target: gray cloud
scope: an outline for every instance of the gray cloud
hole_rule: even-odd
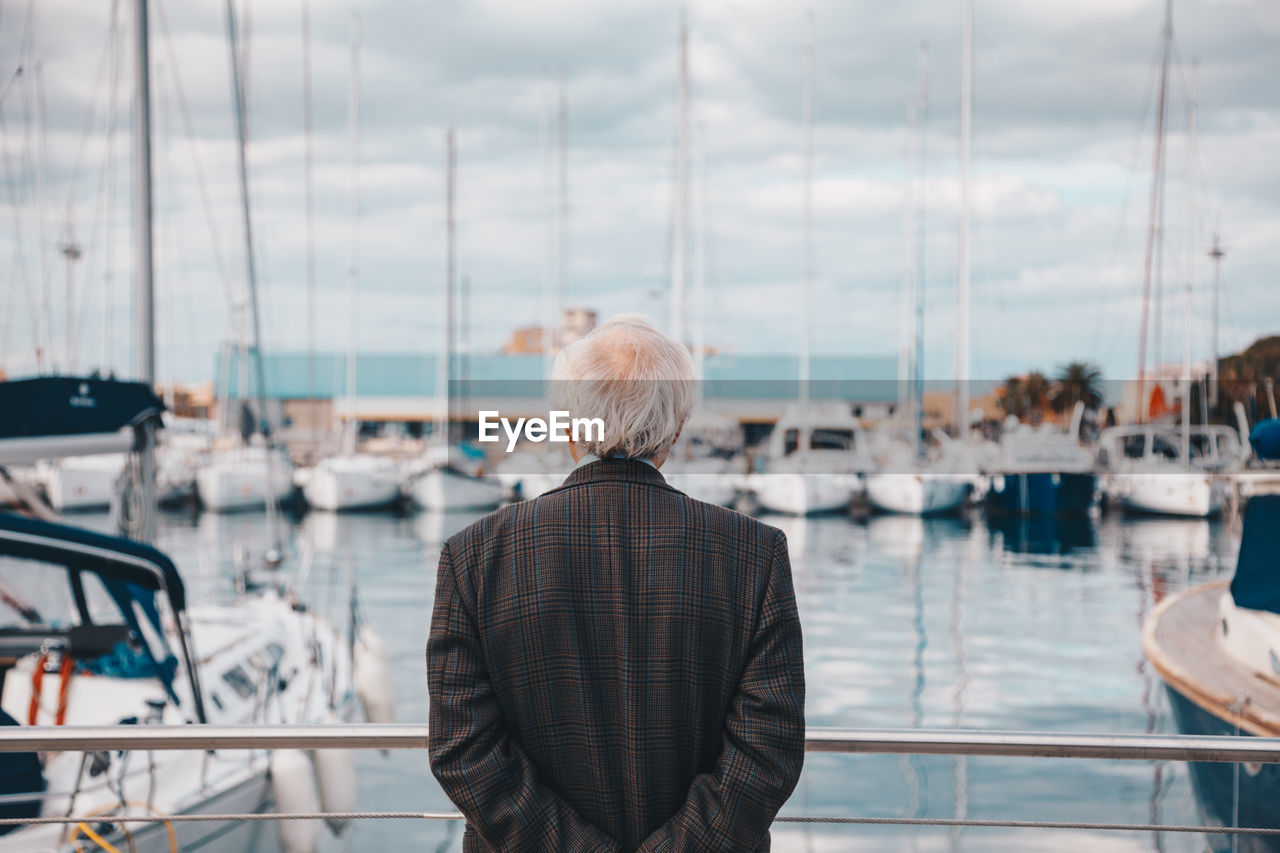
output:
[[[362,5],[361,342],[369,348],[409,350],[435,346],[443,269],[443,131],[459,126],[460,263],[473,282],[478,346],[496,348],[512,327],[536,321],[547,250],[540,125],[550,76],[565,70],[570,103],[570,303],[666,315],[678,8],[673,4],[562,2],[551,6],[478,0],[423,5],[370,0]],[[974,144],[974,373],[987,376],[1091,355],[1114,377],[1134,370],[1150,150],[1152,82],[1162,4],[1153,0],[1090,0],[1045,5],[988,0],[977,3]],[[815,246],[820,280],[814,344],[821,351],[894,353],[903,252],[906,101],[914,90],[917,44],[930,43],[928,374],[945,378],[952,369],[956,197],[959,7],[919,1],[900,4],[817,2]],[[799,325],[803,9],[772,2],[694,3],[690,16],[693,111],[709,156],[709,341],[737,351],[795,351]],[[1280,112],[1275,103],[1277,15],[1271,3],[1200,0],[1176,6],[1178,65],[1171,101],[1167,255],[1170,294],[1186,274],[1186,62],[1199,57],[1200,159],[1196,245],[1220,222],[1231,248],[1223,339],[1231,347],[1276,327],[1280,300],[1271,278],[1280,232],[1280,168],[1269,155],[1280,141]],[[253,4],[249,28],[251,165],[256,233],[264,275],[267,345],[294,348],[305,345],[301,3]],[[76,151],[86,151],[73,217],[91,253],[78,265],[83,353],[99,351],[106,239],[95,209],[105,154],[101,112],[87,141],[81,135],[106,34],[109,5],[40,0],[34,46],[43,64],[48,117],[46,267],[59,295],[64,263],[54,252]],[[174,345],[161,353],[184,378],[206,378],[229,315],[174,93],[173,58],[153,10],[158,237]],[[318,284],[322,346],[341,345],[346,339],[348,6],[316,2],[313,15]],[[222,254],[237,293],[243,280],[223,4],[164,2],[173,53],[193,117]],[[12,258],[0,306],[15,306],[0,327],[0,357],[15,370],[30,365],[39,265],[32,156],[21,147],[28,76],[2,106],[18,210],[0,184],[0,258]],[[127,329],[129,265],[128,110],[131,58],[125,56],[117,159],[112,320]],[[16,68],[25,2],[0,3],[0,77]],[[1199,245],[1196,300],[1205,305],[1208,267]],[[1181,335],[1180,309],[1170,300],[1164,335]],[[114,363],[126,366],[128,333],[117,331]]]

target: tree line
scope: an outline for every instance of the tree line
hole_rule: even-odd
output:
[[[1010,376],[1002,382],[999,404],[1006,416],[1012,415],[1020,419],[1037,419],[1049,411],[1061,416],[1071,411],[1077,402],[1084,402],[1086,408],[1098,409],[1103,403],[1102,373],[1099,367],[1087,362],[1073,361],[1059,367],[1053,379],[1037,369],[1023,376]]]

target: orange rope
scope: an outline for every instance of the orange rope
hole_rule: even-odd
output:
[[[64,653],[62,657],[59,674],[60,678],[58,701],[55,717],[55,726],[62,726],[65,722],[69,696],[69,692],[73,671],[73,662],[70,656]]]
[[[55,712],[55,725],[64,725],[69,699],[69,690],[73,672],[73,661],[69,655],[63,653],[59,667],[59,675],[60,679],[57,706]],[[46,666],[51,655],[45,651],[38,658],[33,672],[31,694],[28,710],[28,725],[37,725]]]
[[[28,725],[33,726],[37,724],[39,705],[45,668],[49,656],[48,652],[42,652],[36,662],[32,677],[31,696],[28,711]]]

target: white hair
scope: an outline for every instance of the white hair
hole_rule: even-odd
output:
[[[571,417],[600,417],[605,424],[603,439],[578,443],[582,451],[602,457],[621,454],[631,459],[651,458],[666,452],[675,441],[692,408],[694,371],[689,351],[661,333],[648,318],[637,314],[615,315],[581,339],[568,345],[557,355],[552,372],[553,394],[557,407],[568,411]]]

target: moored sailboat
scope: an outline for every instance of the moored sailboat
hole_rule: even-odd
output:
[[[1179,730],[1190,735],[1250,735],[1280,738],[1280,577],[1275,570],[1280,556],[1280,495],[1254,496],[1246,507],[1239,558],[1233,580],[1198,586],[1165,599],[1145,622],[1143,636],[1145,653],[1164,681]],[[1280,816],[1275,807],[1280,800],[1280,764],[1244,765],[1193,762],[1190,767],[1193,786],[1207,826],[1280,827]],[[1280,836],[1216,836],[1209,830],[1210,845],[1216,851],[1280,851]]]

